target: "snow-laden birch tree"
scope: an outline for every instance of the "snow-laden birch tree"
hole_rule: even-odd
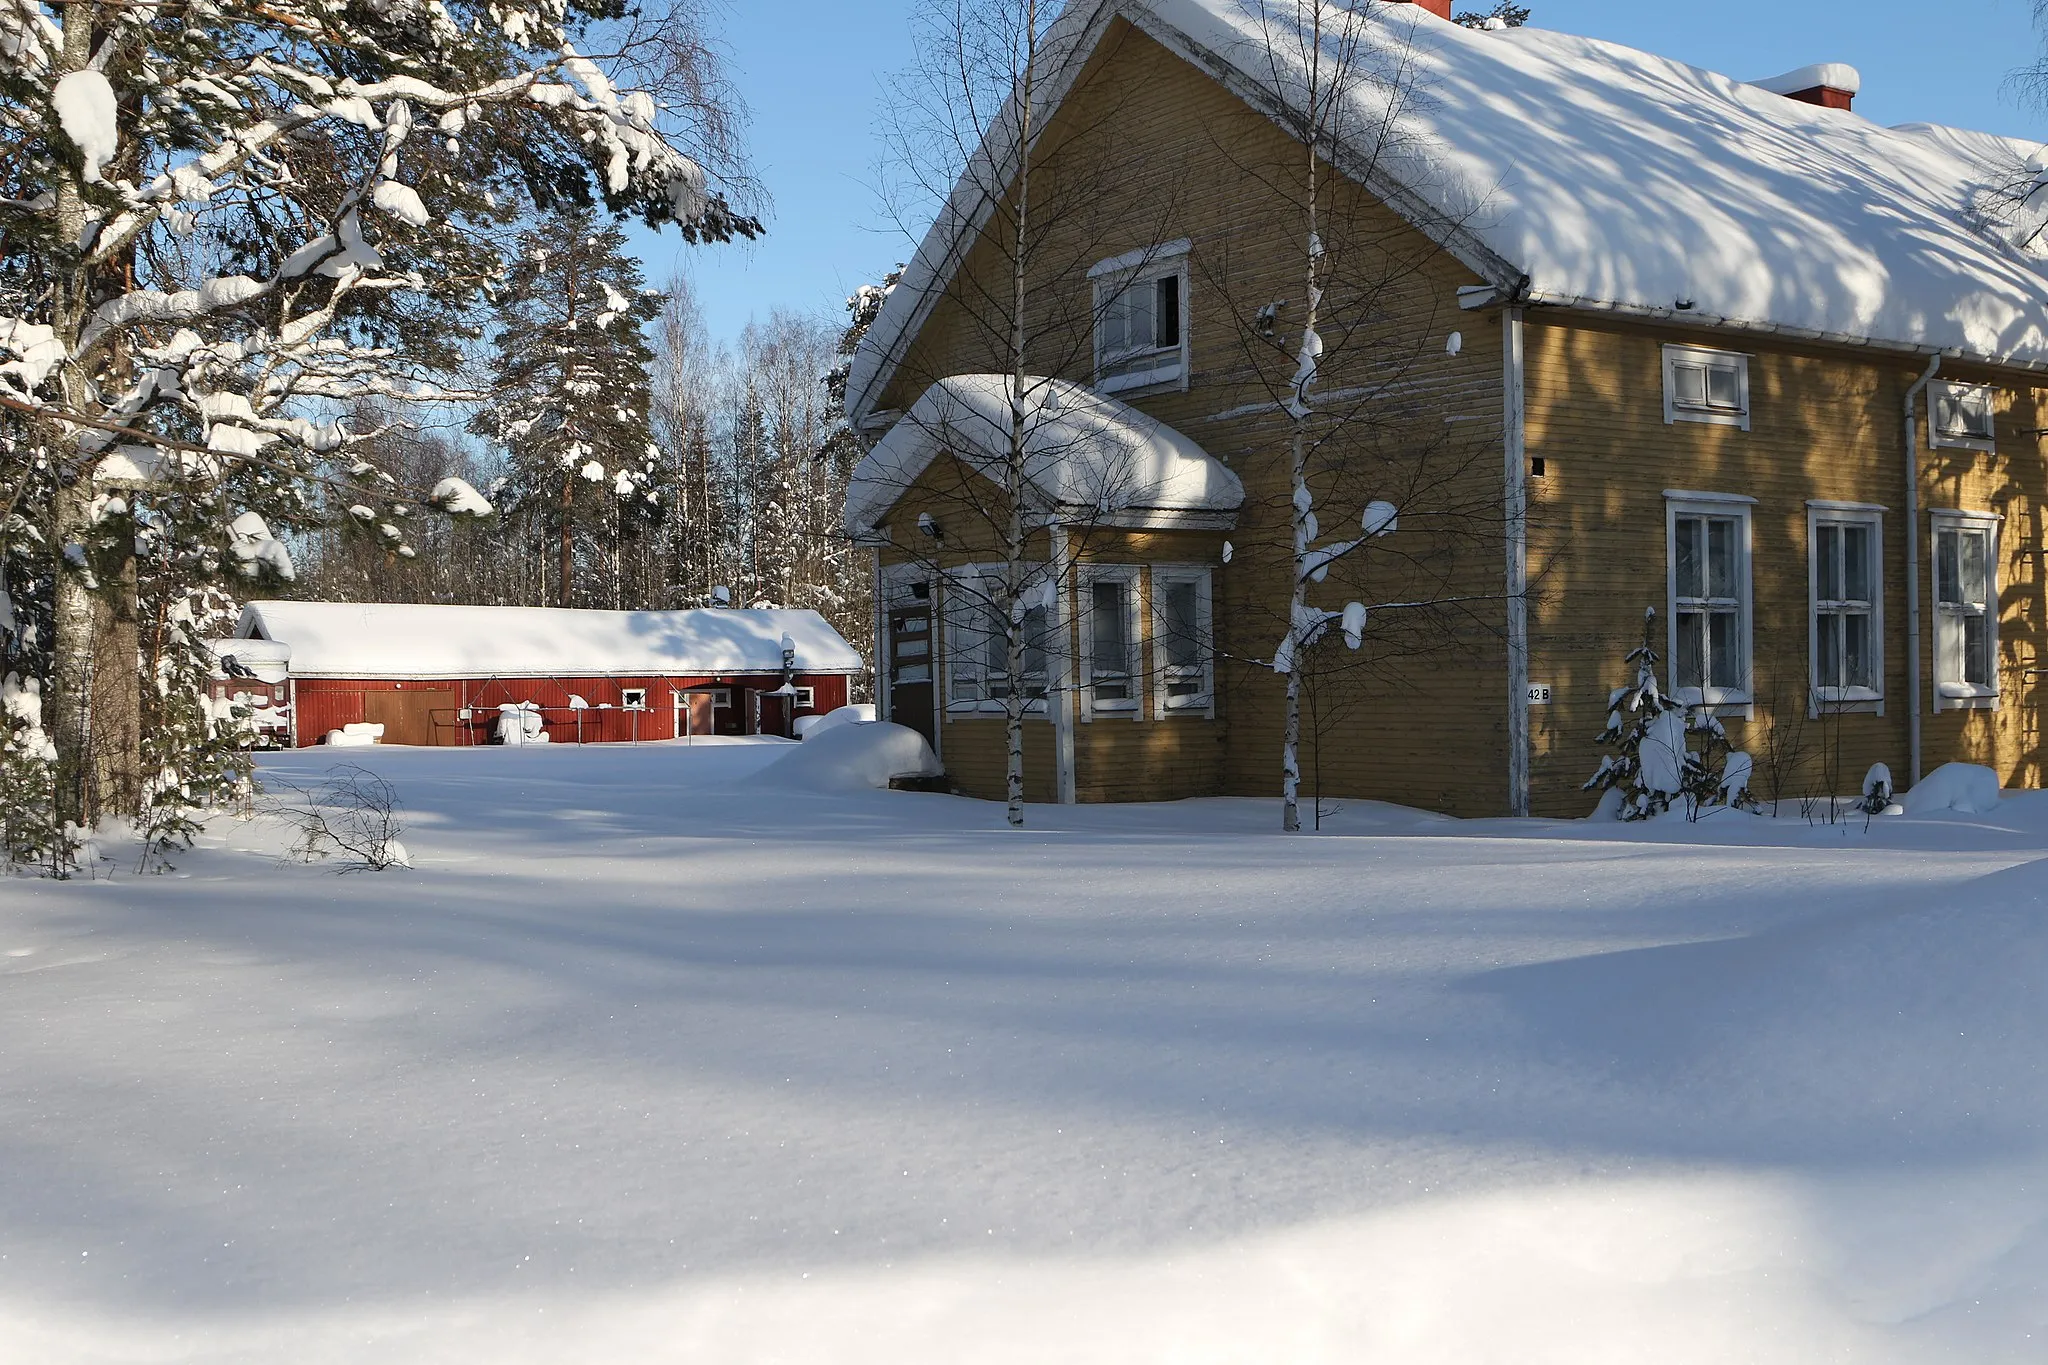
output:
[[[1089,113],[1049,122],[1055,76],[1075,32],[1055,33],[1061,9],[1049,0],[946,0],[913,20],[914,66],[891,84],[883,121],[886,158],[879,170],[885,207],[912,240],[925,237],[974,243],[972,258],[951,277],[950,299],[963,327],[953,359],[977,356],[987,374],[918,373],[919,356],[898,357],[904,377],[928,385],[966,377],[978,391],[970,413],[942,404],[931,435],[988,441],[986,396],[994,392],[998,416],[994,458],[938,494],[948,505],[918,518],[918,530],[890,541],[943,577],[957,612],[980,619],[996,695],[978,699],[1002,707],[1005,726],[1005,789],[1008,823],[1024,824],[1026,717],[1050,702],[1071,650],[1057,563],[1032,557],[1033,540],[1053,528],[1084,537],[1131,491],[1095,482],[1079,502],[1058,507],[1049,487],[1070,453],[1104,455],[1099,431],[1080,437],[1071,412],[1063,410],[1055,375],[1092,374],[1099,307],[1086,274],[1100,258],[1139,246],[1136,269],[1177,207],[1170,197],[1135,207],[1117,193],[1139,178],[1140,148],[1114,133],[1117,111],[1137,90],[1097,90]],[[960,555],[993,545],[992,574],[959,575]]]
[[[1484,441],[1461,440],[1432,413],[1433,430],[1416,423],[1417,394],[1448,393],[1441,370],[1459,357],[1462,336],[1413,302],[1437,239],[1461,225],[1445,214],[1418,234],[1361,190],[1391,167],[1407,177],[1427,173],[1428,151],[1409,131],[1409,112],[1428,95],[1418,80],[1412,6],[1332,0],[1239,0],[1260,81],[1277,96],[1270,111],[1291,144],[1281,166],[1255,158],[1240,167],[1267,190],[1273,237],[1286,240],[1294,279],[1281,299],[1246,294],[1246,279],[1264,278],[1268,263],[1218,251],[1207,260],[1211,280],[1231,304],[1246,357],[1271,392],[1285,478],[1284,609],[1275,613],[1279,636],[1267,665],[1284,679],[1281,764],[1283,829],[1301,829],[1303,694],[1323,642],[1336,631],[1354,655],[1363,650],[1382,617],[1398,616],[1442,642],[1477,619],[1472,609],[1482,600],[1456,578],[1449,549],[1457,541],[1499,544],[1503,514],[1500,488],[1471,477],[1487,457]],[[1217,131],[1227,156],[1245,140],[1243,121]],[[1327,687],[1318,710],[1326,720],[1343,709]],[[1396,581],[1409,590],[1397,601],[1381,596]],[[1324,518],[1337,524],[1325,539]]]
[[[0,381],[10,508],[25,529],[8,554],[41,555],[49,570],[8,579],[49,592],[42,712],[57,758],[59,812],[79,825],[139,805],[143,767],[134,725],[133,543],[138,530],[171,537],[181,566],[290,564],[262,519],[231,532],[237,514],[259,502],[285,517],[310,509],[309,487],[328,482],[371,511],[374,532],[402,547],[406,513],[433,501],[475,511],[481,501],[468,487],[403,488],[356,455],[364,436],[338,417],[344,404],[371,397],[403,404],[436,398],[457,323],[504,267],[491,227],[524,205],[597,199],[698,240],[753,234],[758,226],[729,202],[725,178],[739,171],[722,91],[686,10],[643,18],[608,0],[397,0],[371,5],[203,0],[172,6],[75,0],[7,0],[0,7]]]

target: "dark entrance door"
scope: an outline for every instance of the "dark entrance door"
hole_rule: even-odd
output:
[[[917,730],[936,746],[933,615],[929,601],[893,608],[889,614],[889,658],[890,718],[898,724]]]

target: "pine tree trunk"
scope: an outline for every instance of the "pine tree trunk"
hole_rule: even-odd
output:
[[[141,741],[141,659],[136,561],[132,552],[133,536],[123,538],[128,549],[93,599],[93,660],[90,695],[91,735],[91,789],[99,797],[95,813],[133,819],[141,814],[143,783]]]
[[[575,470],[564,472],[559,510],[558,561],[558,604],[565,608],[574,606],[573,591],[574,567],[574,524],[573,519]]]

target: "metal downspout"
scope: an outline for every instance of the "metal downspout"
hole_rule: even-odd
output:
[[[1906,475],[1905,499],[1907,590],[1909,745],[1910,786],[1918,786],[1922,776],[1921,612],[1919,551],[1920,539],[1918,479],[1918,432],[1916,410],[1920,395],[1938,374],[1944,356],[1937,352],[1930,357],[1926,371],[1908,390],[1903,404]]]
[[[1508,722],[1508,781],[1511,816],[1526,817],[1530,812],[1529,658],[1527,606],[1527,504],[1524,309],[1511,305],[1503,313],[1504,371],[1504,434],[1505,590],[1507,626]]]

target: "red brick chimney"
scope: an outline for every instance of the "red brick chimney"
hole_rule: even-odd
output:
[[[1409,0],[1436,15],[1447,20],[1452,18],[1452,0]]]
[[[1860,92],[1860,73],[1852,66],[1841,63],[1824,63],[1805,67],[1775,78],[1753,82],[1757,87],[1795,100],[1830,109],[1851,110],[1855,96]]]

